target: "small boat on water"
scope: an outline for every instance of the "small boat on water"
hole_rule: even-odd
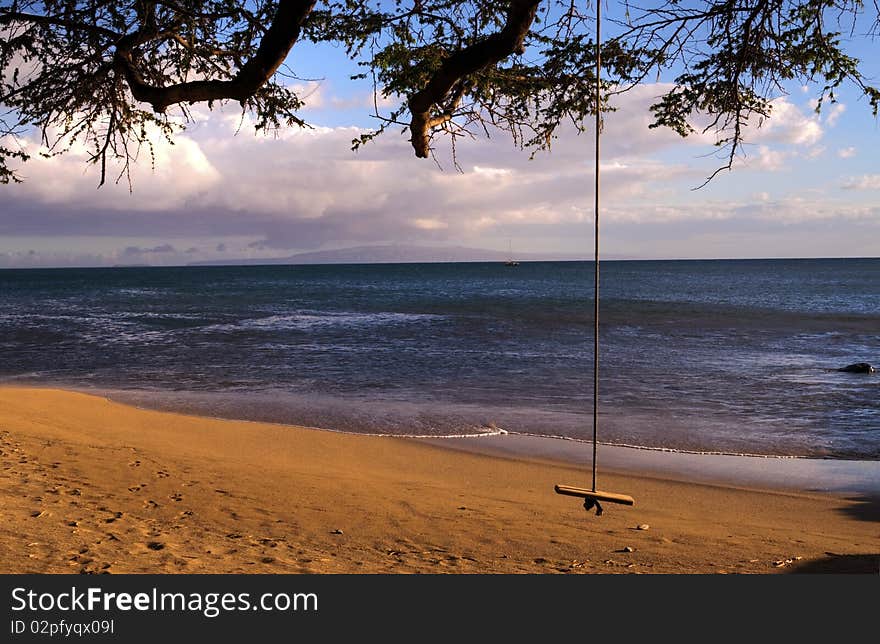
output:
[[[508,258],[505,262],[505,266],[519,266],[519,261],[514,260],[512,256],[512,246],[510,241],[509,244],[509,249]]]

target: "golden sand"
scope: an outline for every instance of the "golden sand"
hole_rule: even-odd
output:
[[[635,507],[606,505],[603,517],[584,512],[577,499],[555,495],[553,484],[583,480],[584,472],[566,464],[464,453],[409,439],[362,436],[260,423],[221,420],[142,410],[89,395],[58,390],[4,387],[0,397],[0,572],[39,573],[706,573],[877,572],[880,553],[877,504],[821,494],[762,491],[666,480],[630,474],[603,474],[603,487],[634,496]]]

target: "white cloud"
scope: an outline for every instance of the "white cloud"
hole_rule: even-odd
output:
[[[830,127],[833,127],[837,122],[846,109],[845,103],[834,103],[827,111],[827,115],[825,119],[826,124]]]
[[[473,172],[488,178],[502,178],[510,175],[512,171],[507,168],[497,168],[489,167],[473,166]]]
[[[436,230],[448,228],[448,223],[437,219],[419,218],[412,221],[412,225],[416,228],[424,230]]]
[[[564,132],[551,154],[540,154],[532,161],[503,138],[459,143],[458,158],[472,161],[472,172],[442,171],[434,163],[415,159],[406,138],[389,134],[353,154],[350,141],[361,133],[357,128],[344,127],[283,130],[275,137],[252,134],[250,118],[231,108],[201,119],[172,145],[156,140],[156,172],[144,164],[137,167],[131,196],[124,185],[95,190],[97,176],[94,167],[83,174],[85,150],[27,165],[28,182],[12,188],[17,198],[35,208],[52,205],[84,212],[76,222],[53,208],[40,213],[47,229],[68,234],[87,228],[102,234],[126,234],[126,230],[142,230],[146,216],[157,231],[165,230],[169,239],[204,231],[216,236],[250,234],[265,247],[290,248],[312,247],[341,240],[367,242],[427,235],[430,240],[450,239],[509,222],[550,224],[581,218],[583,208],[592,202],[592,138]],[[609,116],[603,149],[604,195],[608,201],[656,195],[674,179],[690,176],[694,185],[705,172],[648,159],[644,153],[662,150],[681,140],[673,133],[649,129],[647,109],[657,89],[641,88],[621,99],[621,109]],[[0,224],[11,235],[25,224],[9,219]],[[161,210],[174,217],[157,218]],[[146,214],[133,217],[128,214],[135,210]]]
[[[871,175],[863,175],[860,177],[850,177],[842,186],[842,188],[850,190],[880,190],[880,174],[873,174]]]
[[[304,103],[304,110],[318,110],[326,106],[327,102],[326,91],[322,82],[316,81],[311,81],[304,83],[298,83],[289,87]]]
[[[135,169],[133,195],[125,184],[96,190],[96,169],[83,170],[87,151],[77,148],[68,156],[37,160],[25,166],[27,183],[4,188],[16,205],[0,210],[0,235],[103,235],[130,239],[129,244],[146,252],[167,245],[179,250],[197,246],[213,258],[226,238],[246,241],[224,248],[224,256],[240,255],[242,245],[258,256],[278,255],[280,250],[379,242],[466,242],[481,235],[490,237],[507,228],[561,230],[583,225],[592,218],[593,135],[564,128],[550,153],[538,153],[533,161],[503,136],[457,143],[458,162],[470,170],[458,173],[449,162],[448,145],[438,138],[437,159],[448,168],[443,172],[434,162],[415,159],[406,138],[390,132],[353,154],[350,141],[362,132],[353,126],[282,130],[276,137],[253,134],[251,119],[233,108],[218,113],[194,112],[197,122],[171,146],[157,139],[155,173],[146,162]],[[618,110],[606,115],[602,143],[603,199],[610,223],[708,222],[775,212],[778,219],[815,217],[815,209],[772,201],[755,181],[756,172],[725,175],[695,197],[689,192],[718,166],[718,158],[695,158],[715,141],[710,133],[683,139],[668,129],[650,129],[651,115],[648,108],[668,87],[641,86],[615,98]],[[746,158],[746,168],[775,171],[820,148],[821,124],[790,103],[779,100],[764,127],[748,129],[747,136],[758,144],[757,153]],[[750,203],[707,203],[717,184],[745,186],[739,194],[759,193]],[[201,259],[193,251],[148,252],[152,261]],[[315,100],[334,103],[316,88]],[[822,216],[845,216],[827,209]],[[568,243],[568,233],[556,232],[560,239]]]
[[[107,182],[100,190],[96,190],[100,177],[99,167],[88,164],[90,152],[82,142],[74,142],[63,156],[45,156],[50,152],[35,139],[18,139],[32,158],[20,171],[25,181],[16,191],[16,196],[47,204],[73,206],[118,208],[141,211],[169,210],[215,187],[222,177],[201,149],[200,145],[187,135],[177,135],[172,146],[153,131],[153,147],[145,146],[138,152],[138,161],[131,166],[131,180],[138,190],[130,195],[126,176],[120,177],[121,167],[110,163],[107,172]]]
[[[807,115],[799,108],[785,98],[780,98],[771,102],[771,114],[769,118],[761,122],[757,130],[753,131],[751,135],[754,142],[772,142],[788,144],[799,146],[812,146],[817,144],[824,134],[817,115]]]
[[[689,222],[696,224],[709,221],[738,223],[745,226],[747,222],[760,222],[790,225],[799,225],[820,222],[858,222],[880,224],[880,207],[874,205],[844,204],[826,199],[818,199],[793,196],[777,199],[764,198],[762,193],[745,200],[737,201],[723,201],[709,200],[696,204],[644,204],[638,209],[631,208],[614,213],[608,219],[621,222],[646,224],[650,223]]]
[[[850,158],[855,156],[857,152],[855,147],[850,146],[845,148],[839,149],[837,152],[837,156],[841,158]]]
[[[763,145],[758,147],[758,154],[754,157],[746,160],[744,165],[749,168],[773,172],[784,168],[786,159],[789,155],[784,151],[772,149],[769,146]]]

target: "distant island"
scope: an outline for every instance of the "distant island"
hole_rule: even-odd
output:
[[[272,258],[222,259],[194,262],[190,266],[223,265],[311,264],[384,263],[433,263],[456,262],[505,262],[511,258],[507,252],[485,249],[461,247],[437,247],[406,245],[378,245],[299,253],[284,257]],[[534,253],[517,253],[515,257],[516,261],[583,261],[584,257],[572,254]]]

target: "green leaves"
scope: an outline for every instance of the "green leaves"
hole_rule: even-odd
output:
[[[417,116],[428,137],[478,137],[506,131],[515,145],[533,152],[549,148],[564,122],[582,131],[596,110],[610,110],[609,96],[638,83],[671,77],[673,86],[651,108],[654,127],[668,127],[684,137],[694,133],[696,116],[733,161],[750,118],[771,116],[771,101],[794,82],[819,85],[818,111],[844,83],[860,88],[876,116],[880,102],[880,91],[863,76],[860,62],[847,48],[858,20],[877,26],[876,4],[866,8],[860,0],[667,0],[639,7],[624,0],[609,7],[602,52],[602,96],[595,104],[595,26],[591,7],[565,0],[542,1],[523,38],[501,58],[485,54],[532,4],[519,0],[496,2],[485,0],[332,0],[314,4],[296,0],[139,0],[118,3],[99,0],[0,1],[0,182],[18,180],[13,168],[28,160],[15,138],[36,128],[52,154],[62,153],[75,139],[86,143],[104,181],[108,160],[119,161],[122,179],[155,129],[172,141],[176,126],[163,109],[176,106],[186,121],[190,101],[205,101],[209,109],[233,96],[253,117],[258,130],[307,126],[299,114],[304,104],[284,79],[295,71],[299,49],[295,45],[286,65],[255,87],[223,93],[216,88],[233,86],[243,71],[274,63],[262,44],[278,35],[340,46],[363,72],[351,75],[352,80],[372,79],[377,100],[398,97],[397,105],[379,109],[388,101],[376,100],[377,128],[352,140],[354,150],[385,133],[411,129],[410,98],[423,97],[427,87],[451,68],[467,70],[444,87]],[[295,34],[277,16],[307,15]],[[469,66],[462,53],[483,51],[480,65]],[[285,57],[288,51],[280,45],[271,51]]]
[[[752,118],[762,119],[771,116],[771,99],[785,94],[789,82],[818,83],[822,86],[816,109],[821,110],[824,99],[834,100],[834,90],[846,81],[855,84],[870,98],[878,91],[866,84],[859,69],[859,61],[845,52],[839,33],[829,30],[828,26],[856,16],[862,9],[861,3],[848,0],[746,0],[736,3],[721,0],[703,3],[699,9],[670,6],[663,11],[661,23],[651,22],[657,16],[649,11],[638,19],[628,37],[641,42],[650,42],[663,52],[663,66],[685,70],[675,78],[674,87],[651,107],[655,120],[651,127],[669,127],[684,137],[696,131],[690,123],[695,114],[709,117],[703,132],[715,131],[716,146],[727,149],[728,160],[724,168],[730,168],[743,140],[744,130]]]

